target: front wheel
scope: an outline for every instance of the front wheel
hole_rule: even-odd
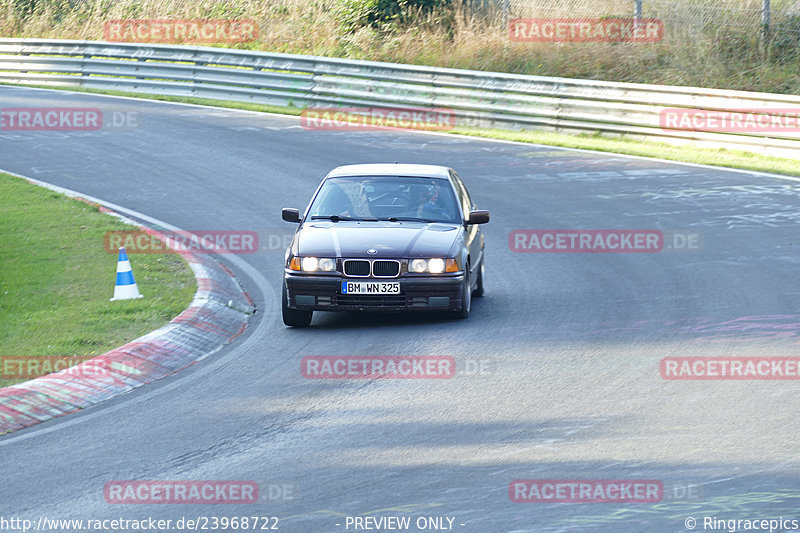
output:
[[[284,285],[282,299],[282,315],[283,321],[286,326],[297,327],[308,327],[312,321],[313,311],[292,309],[288,307],[288,297],[286,288]]]

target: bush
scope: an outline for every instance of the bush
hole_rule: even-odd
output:
[[[797,60],[800,47],[800,15],[796,15],[787,18],[786,20],[773,26],[771,30],[771,49],[773,60],[781,64],[789,63]]]
[[[722,26],[716,28],[708,34],[712,36],[711,45],[716,57],[721,63],[731,65],[740,65],[743,63],[749,63],[755,65],[759,63],[759,51],[758,44],[759,38],[757,30],[750,28],[734,28]]]
[[[426,13],[437,7],[450,5],[451,0],[339,0],[337,7],[337,17],[341,30],[346,33],[352,33],[363,27],[368,26],[375,28],[382,28],[394,22],[406,22],[411,14]]]
[[[14,12],[15,16],[19,19],[23,19],[33,14],[36,8],[37,4],[36,0],[13,0],[13,4]]]

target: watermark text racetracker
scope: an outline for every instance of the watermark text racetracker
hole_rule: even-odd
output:
[[[575,18],[548,18],[544,19],[515,19],[509,22],[509,37],[510,41],[528,42],[657,42],[662,40],[664,35],[664,23],[659,19],[611,18],[607,19]]]
[[[471,357],[431,356],[424,355],[420,356],[308,356],[301,359],[301,374],[307,379],[433,379],[478,378],[493,376],[497,373],[498,365],[494,359],[483,357]]]
[[[250,504],[259,502],[259,485],[254,481],[206,480],[119,480],[106,482],[102,490],[105,502],[111,504]]]
[[[299,498],[299,485],[284,481],[266,481],[258,482],[250,480],[244,481],[216,480],[116,480],[105,483],[103,490],[104,500],[109,504],[251,504],[276,504],[294,502]]]
[[[138,364],[135,360],[130,360],[123,363],[92,355],[76,356],[48,356],[26,355],[2,355],[0,359],[0,378],[11,380],[28,380],[54,373],[60,372],[62,376],[96,378],[122,372],[129,372],[138,370],[134,367]]]
[[[800,133],[800,108],[777,108],[718,110],[692,109],[686,108],[665,108],[660,113],[659,117],[660,127],[666,130],[683,130],[728,133]]]
[[[301,127],[306,130],[337,131],[384,131],[401,129],[405,130],[440,131],[447,131],[453,129],[456,125],[457,116],[455,110],[439,108],[431,109],[407,108],[306,108],[302,110],[300,117]]]
[[[514,480],[510,482],[508,489],[509,500],[516,503],[659,503],[664,497],[664,486],[660,480],[623,479],[599,480],[543,479],[531,479],[529,480]]]
[[[456,368],[455,359],[451,356],[306,356],[301,359],[301,375],[308,379],[450,379],[456,375]]]
[[[35,132],[40,131],[66,132],[71,131],[94,131],[104,129],[134,129],[140,127],[140,116],[138,112],[113,110],[104,110],[92,107],[0,107],[0,133],[11,131]]]
[[[147,229],[145,230],[120,230],[110,231],[104,234],[103,246],[107,253],[117,253],[120,247],[124,247],[129,254],[143,254],[179,252],[221,254],[250,254],[262,252],[284,253],[292,241],[293,233],[283,230],[206,230],[160,231]]]
[[[103,28],[104,40],[114,42],[176,43],[192,44],[209,43],[239,43],[255,41],[259,35],[259,27],[255,20],[248,19],[127,19],[125,20],[111,20],[105,23]]]
[[[694,231],[665,231],[649,229],[532,229],[528,230],[518,229],[509,233],[508,243],[511,251],[517,253],[643,253],[674,252],[692,252],[700,250],[703,245],[702,233]]]
[[[800,380],[800,357],[745,356],[735,357],[665,357],[660,362],[660,373],[662,378],[668,380]]]

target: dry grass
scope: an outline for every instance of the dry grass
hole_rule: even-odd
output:
[[[483,17],[469,11],[457,0],[452,10],[415,17],[413,24],[395,25],[383,31],[365,27],[351,35],[341,32],[336,17],[336,0],[311,0],[304,2],[280,0],[35,0],[0,0],[0,33],[4,36],[80,39],[102,39],[104,22],[114,19],[149,18],[252,18],[260,24],[260,40],[237,47],[283,52],[551,76],[679,85],[687,85],[800,94],[800,54],[791,46],[789,54],[767,59],[758,51],[757,31],[736,26],[714,26],[700,17],[696,26],[689,27],[678,18],[672,2],[645,5],[662,5],[668,36],[660,43],[524,43],[510,41],[498,16]],[[626,2],[607,2],[594,16],[621,14]],[[735,0],[742,3],[742,13],[752,16],[747,0]],[[29,14],[19,6],[36,5]],[[599,0],[583,0],[587,8]],[[558,17],[562,13],[531,13]]]

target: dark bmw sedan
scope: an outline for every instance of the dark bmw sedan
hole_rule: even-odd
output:
[[[460,318],[468,317],[472,295],[481,296],[484,290],[484,240],[479,225],[489,221],[489,212],[476,209],[463,182],[451,168],[432,165],[365,164],[337,167],[324,178],[303,216],[297,209],[283,208],[282,219],[300,224],[286,253],[282,305],[284,324],[301,328],[309,325],[314,311],[447,311]]]

